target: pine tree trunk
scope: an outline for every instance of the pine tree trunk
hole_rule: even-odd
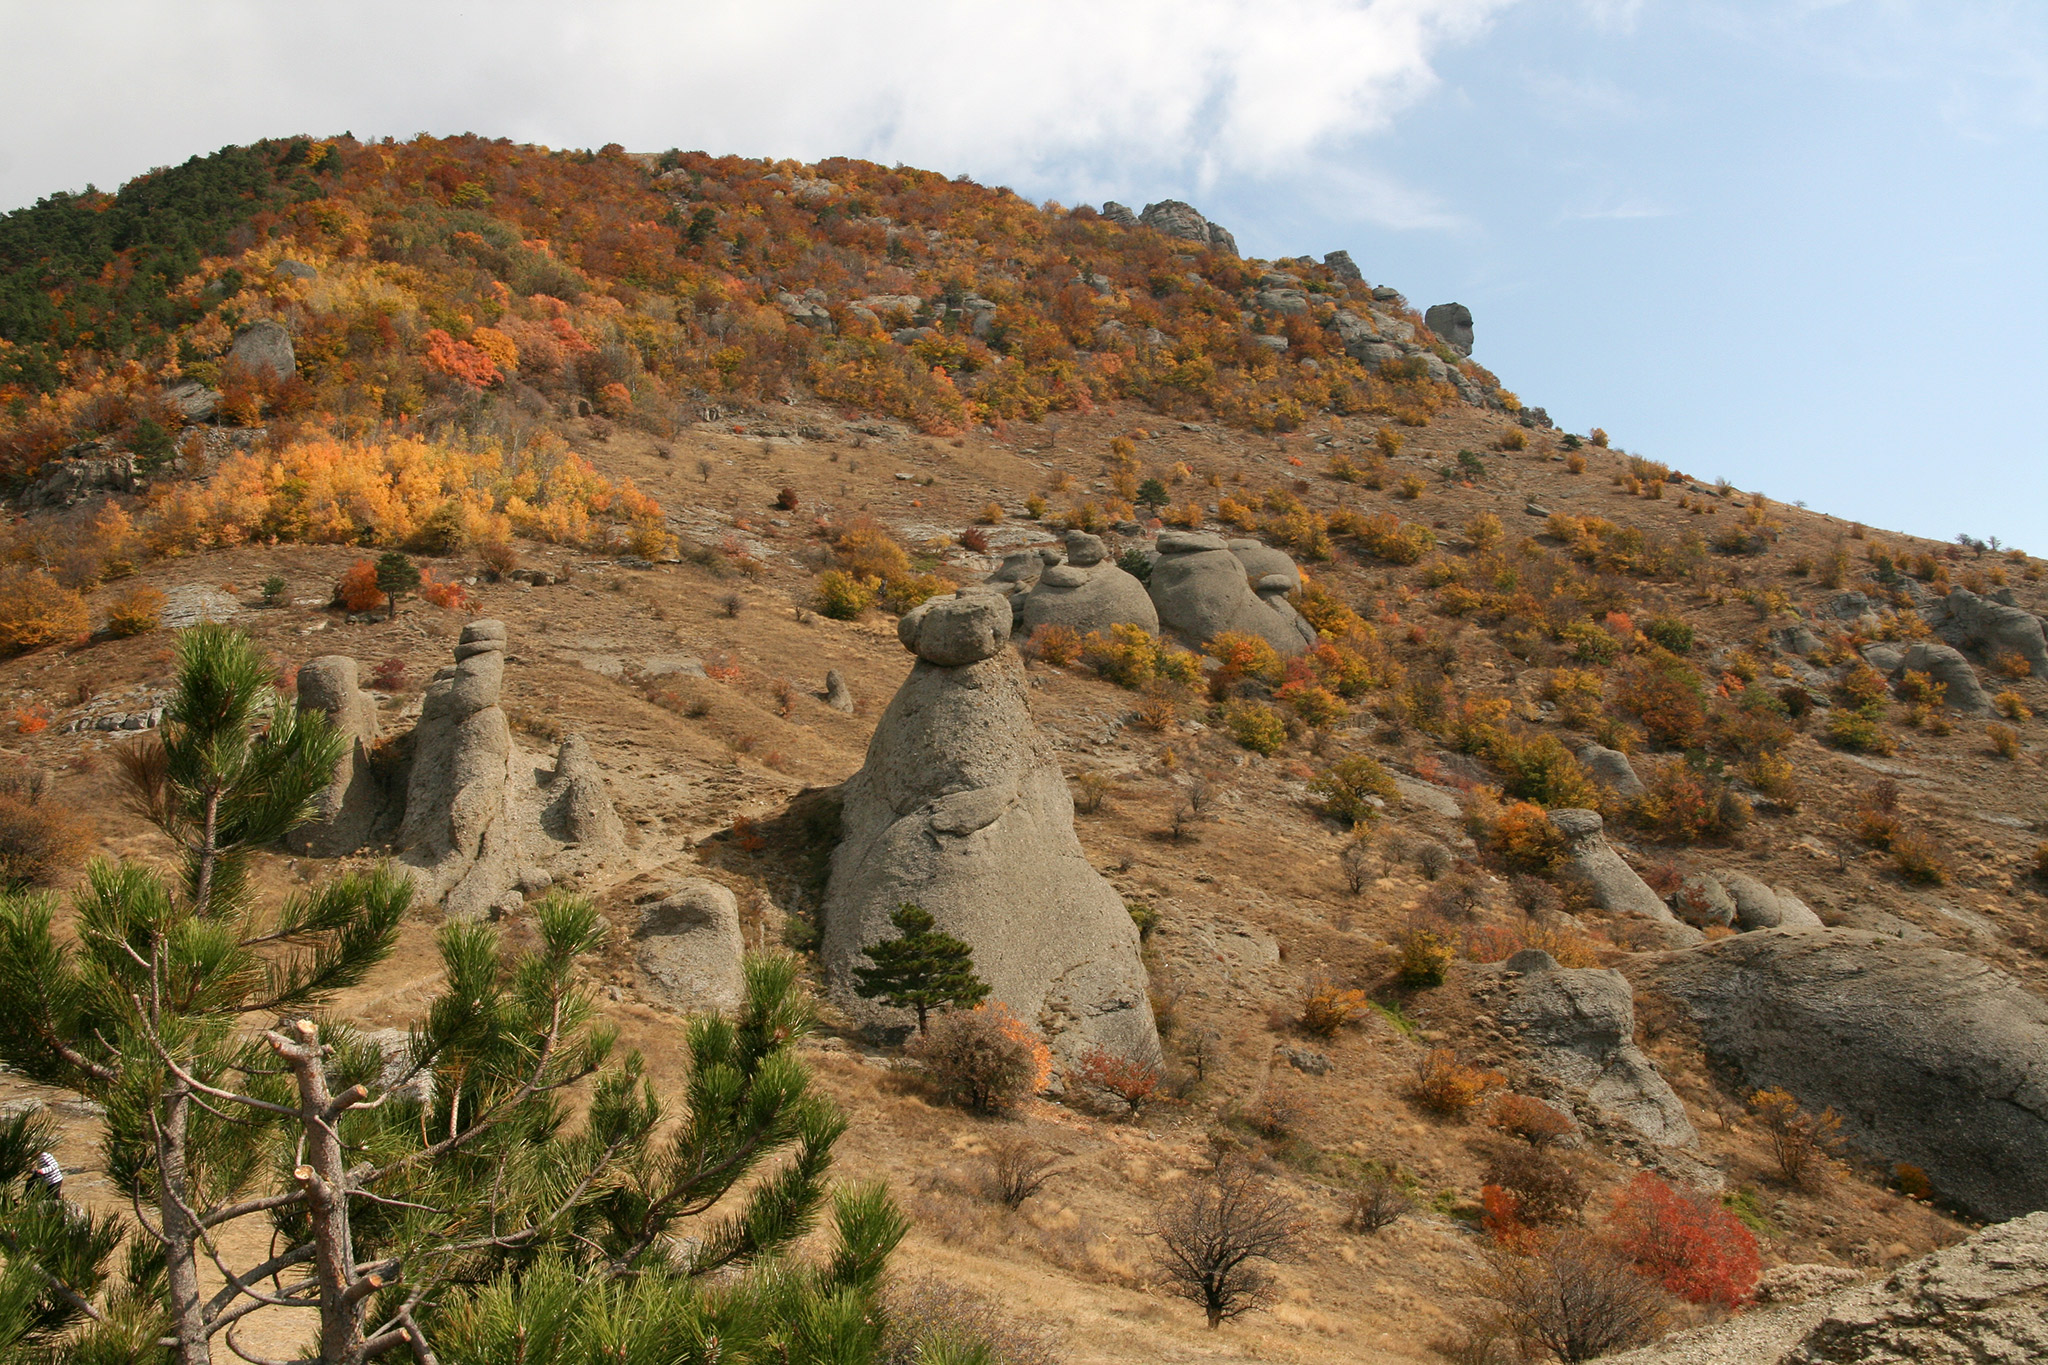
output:
[[[198,1229],[186,1209],[192,1203],[186,1150],[190,1104],[190,1090],[175,1078],[165,1091],[158,1142],[159,1212],[166,1263],[167,1302],[179,1365],[211,1365],[197,1261]]]
[[[337,1104],[329,1089],[324,1065],[325,1049],[318,1043],[316,1027],[308,1019],[289,1026],[296,1040],[275,1032],[269,1035],[272,1047],[293,1071],[298,1086],[305,1161],[293,1174],[307,1191],[314,1240],[321,1320],[319,1359],[327,1365],[353,1365],[361,1348],[360,1305],[377,1285],[359,1282],[354,1258],[348,1201],[346,1156],[336,1128],[352,1097],[347,1095]]]

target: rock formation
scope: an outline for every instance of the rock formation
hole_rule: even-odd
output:
[[[854,714],[856,707],[854,695],[836,668],[827,671],[822,699],[828,707],[845,714]]]
[[[1146,586],[1162,626],[1196,649],[1221,633],[1236,632],[1263,637],[1285,657],[1300,653],[1315,641],[1315,632],[1285,598],[1299,583],[1298,572],[1288,560],[1285,572],[1267,571],[1253,583],[1252,568],[1271,568],[1260,556],[1285,555],[1249,541],[1258,552],[1250,562],[1217,534],[1163,530],[1156,541],[1158,554]]]
[[[2048,1207],[2048,1003],[1982,960],[1870,932],[1836,927],[1824,933],[1760,930],[1660,958],[1649,973],[1659,990],[1683,1002],[1697,1023],[1709,1058],[1748,1089],[1781,1085],[1811,1110],[1832,1106],[1843,1118],[1845,1135],[1874,1159],[1919,1165],[1940,1194],[1980,1218],[2006,1218]]]
[[[1461,303],[1453,302],[1431,306],[1425,313],[1425,324],[1441,340],[1461,355],[1470,356],[1474,341],[1473,318],[1469,309]]]
[[[1012,595],[1013,632],[1021,641],[1041,626],[1066,626],[1085,634],[1094,631],[1108,632],[1116,624],[1131,624],[1156,635],[1160,620],[1143,583],[1109,559],[1102,538],[1080,531],[1067,532],[1064,563],[1045,565],[1041,559],[1037,575]],[[1010,583],[1018,580],[1000,577],[1012,567],[1007,559],[993,582]],[[1019,563],[1016,572],[1023,573],[1029,567]]]
[[[1679,1101],[1635,1039],[1634,991],[1619,971],[1563,968],[1547,953],[1533,949],[1514,954],[1505,964],[1506,971],[1521,974],[1500,1009],[1502,1021],[1522,1028],[1522,1042],[1533,1049],[1532,1064],[1564,1089],[1595,1121],[1664,1149],[1688,1146],[1698,1138]]]
[[[1609,845],[1605,837],[1603,818],[1594,810],[1562,809],[1549,812],[1549,823],[1570,841],[1570,861],[1566,871],[1586,888],[1596,906],[1613,913],[1635,916],[1656,923],[1662,946],[1684,946],[1700,941],[1698,932],[1678,919],[1664,902]]]
[[[415,735],[403,819],[397,842],[423,899],[441,902],[450,916],[461,918],[514,909],[521,903],[520,885],[540,886],[595,865],[624,848],[624,832],[586,742],[574,735],[563,740],[551,770],[536,769],[514,743],[499,698],[504,669],[505,625],[498,621],[474,621],[462,631],[453,667],[443,669],[428,687]]]
[[[1577,751],[1577,757],[1590,776],[1623,800],[1632,800],[1643,795],[1646,790],[1626,753],[1589,741]]]
[[[1238,255],[1234,237],[1226,230],[1208,220],[1191,206],[1181,201],[1167,200],[1145,206],[1139,217],[1139,222],[1168,236],[1193,242],[1233,257]]]
[[[1338,250],[1326,254],[1323,259],[1324,265],[1339,279],[1362,282],[1363,278],[1362,273],[1347,250]]]
[[[1739,871],[1717,868],[1701,881],[1717,884],[1734,907],[1733,923],[1743,931],[1779,928],[1801,931],[1822,929],[1823,921],[1799,897],[1782,887],[1771,887]]]
[[[1962,1242],[1900,1266],[1884,1277],[1783,1306],[1757,1310],[1606,1359],[1613,1365],[2011,1365],[2048,1360],[2048,1214],[2038,1213],[1985,1228]],[[1833,1267],[1784,1267],[1812,1271]]]
[[[1893,674],[1895,680],[1908,671],[1922,672],[1946,688],[1944,701],[1947,706],[1965,715],[1986,715],[1992,711],[1991,699],[1981,685],[1970,662],[1953,646],[1922,641],[1914,644],[1905,652]]]
[[[894,934],[887,919],[903,902],[915,902],[933,916],[939,928],[972,945],[976,973],[992,987],[992,998],[1042,1030],[1057,1053],[1071,1060],[1097,1046],[1117,1055],[1154,1059],[1159,1053],[1135,927],[1118,894],[1089,864],[1074,831],[1071,795],[1054,755],[1030,717],[1022,669],[1003,648],[1011,629],[1008,600],[996,593],[979,593],[926,603],[901,618],[898,637],[919,659],[876,727],[864,765],[844,788],[841,843],[834,852],[823,918],[823,955],[832,997],[865,1026],[901,1030],[909,1016],[853,994],[853,967],[866,963],[861,949]]]
[[[1951,646],[1977,649],[1989,658],[2008,651],[2028,661],[2034,677],[2048,677],[2048,647],[2040,618],[2023,609],[1981,596],[1957,586],[1931,615],[1936,617],[1935,629]]]
[[[286,844],[298,853],[322,857],[341,856],[361,848],[370,838],[382,808],[383,792],[370,767],[369,752],[379,736],[376,700],[360,690],[356,659],[337,655],[319,657],[300,666],[297,675],[297,697],[300,710],[321,712],[349,744],[336,766],[333,781],[318,797],[313,817],[287,834]]]
[[[687,879],[643,905],[634,935],[635,957],[652,1000],[681,1014],[736,1010],[745,998],[742,962],[744,946],[736,898],[727,887],[704,879]]]
[[[1140,225],[1138,216],[1126,206],[1115,201],[1108,201],[1103,204],[1100,214],[1105,220],[1126,227],[1135,227]]]

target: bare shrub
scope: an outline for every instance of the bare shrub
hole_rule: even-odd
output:
[[[975,1362],[979,1365],[1061,1365],[1063,1355],[1059,1338],[1004,1314],[992,1300],[984,1295],[931,1278],[917,1278],[892,1287],[886,1297],[886,1330],[877,1359],[881,1365],[929,1365],[941,1361]]]
[[[1372,881],[1372,856],[1369,842],[1363,838],[1355,838],[1344,846],[1339,855],[1339,864],[1346,886],[1353,895],[1361,894]]]
[[[949,1011],[931,1020],[928,1029],[905,1050],[928,1067],[932,1077],[950,1098],[980,1113],[1002,1113],[1043,1087],[1049,1077],[1049,1051],[1024,1024],[1001,1005],[982,1005],[970,1011]]]
[[[1039,1191],[1055,1171],[1057,1158],[1035,1143],[1025,1139],[1004,1139],[990,1143],[983,1157],[979,1186],[986,1196],[1012,1210],[1018,1209],[1026,1200]]]
[[[1555,1224],[1574,1219],[1583,1207],[1588,1193],[1581,1177],[1544,1149],[1512,1144],[1501,1148],[1488,1157],[1482,1177],[1483,1185],[1503,1190],[1513,1197],[1515,1215],[1520,1222],[1534,1224]]]
[[[60,803],[44,801],[48,779],[42,772],[13,774],[0,779],[0,886],[9,889],[52,885],[77,863],[89,842],[89,831],[83,821]]]
[[[1203,1307],[1210,1328],[1264,1306],[1273,1298],[1273,1278],[1264,1266],[1296,1259],[1302,1224],[1294,1208],[1240,1160],[1225,1160],[1212,1173],[1162,1211],[1154,1228],[1163,1245],[1158,1262],[1160,1282],[1168,1292]]]
[[[1413,1196],[1388,1172],[1375,1170],[1369,1173],[1357,1189],[1353,1191],[1345,1214],[1344,1225],[1347,1230],[1370,1234],[1390,1226],[1414,1208]]]
[[[1104,807],[1114,780],[1102,772],[1090,771],[1080,774],[1075,780],[1074,800],[1077,811],[1084,814],[1096,814]]]
[[[1830,1159],[1841,1147],[1841,1118],[1829,1107],[1816,1114],[1808,1113],[1789,1092],[1778,1087],[1755,1091],[1748,1100],[1751,1111],[1771,1139],[1774,1158],[1783,1179],[1790,1183],[1805,1185],[1819,1184],[1826,1178]]]
[[[1538,1348],[1566,1362],[1581,1362],[1652,1340],[1665,1324],[1667,1298],[1655,1284],[1639,1275],[1624,1254],[1594,1235],[1574,1228],[1546,1238],[1533,1254],[1521,1255],[1502,1249],[1492,1250],[1470,1284],[1484,1308],[1473,1319],[1478,1333],[1496,1325],[1513,1336],[1526,1358]]]

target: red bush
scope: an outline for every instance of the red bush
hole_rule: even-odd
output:
[[[1658,1176],[1646,1172],[1637,1175],[1618,1197],[1608,1226],[1610,1234],[1643,1275],[1658,1281],[1668,1290],[1692,1303],[1736,1308],[1752,1296],[1762,1267],[1755,1237],[1731,1212],[1708,1200],[1689,1196]]]

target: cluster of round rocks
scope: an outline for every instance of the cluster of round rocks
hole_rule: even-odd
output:
[[[63,727],[62,733],[72,734],[85,732],[140,731],[158,728],[162,721],[163,707],[157,706],[147,711],[125,714],[117,713],[93,717],[89,716],[77,718]]]

